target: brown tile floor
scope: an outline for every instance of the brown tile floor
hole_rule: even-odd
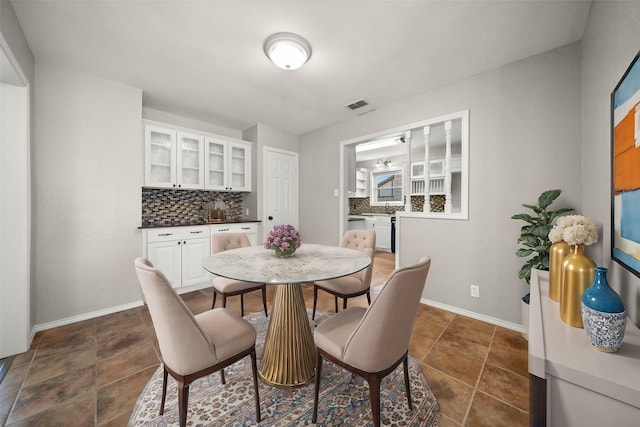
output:
[[[3,426],[125,426],[137,397],[160,362],[159,350],[148,312],[142,307],[37,333],[29,351],[16,357],[0,387],[0,421]],[[410,347],[410,355],[419,360],[440,406],[442,415],[440,426],[524,426],[528,424],[528,392],[527,343],[519,333],[428,306],[421,306],[416,321]],[[196,314],[209,309],[212,297],[210,289],[182,295],[188,305]],[[394,267],[392,254],[376,253],[373,284],[381,284]],[[256,292],[245,297],[245,313],[262,311],[260,293]],[[318,311],[333,312],[333,298],[320,291]],[[308,308],[312,305],[312,286],[304,286],[304,293]],[[229,308],[239,313],[239,297],[229,299]],[[349,305],[367,305],[365,296],[349,300]],[[274,289],[269,289],[269,301]]]

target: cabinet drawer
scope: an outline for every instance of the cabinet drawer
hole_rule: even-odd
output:
[[[230,232],[231,233],[257,233],[257,224],[253,223],[242,223],[240,224],[224,224],[213,226],[211,226],[211,234]]]
[[[214,226],[211,226],[211,235],[222,233],[245,233],[247,236],[252,246],[258,245],[257,237],[258,233],[258,223],[235,223],[233,224],[222,224]]]
[[[156,229],[151,229],[147,230],[147,242],[159,242],[175,240],[181,240],[198,238],[209,237],[209,231],[207,226],[195,226],[193,227],[172,227]]]

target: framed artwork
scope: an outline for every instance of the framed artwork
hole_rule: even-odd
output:
[[[611,174],[611,254],[613,259],[640,278],[640,68],[639,53],[634,59],[611,94]]]

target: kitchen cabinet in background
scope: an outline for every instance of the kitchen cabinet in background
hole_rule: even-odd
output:
[[[367,228],[366,225],[366,221],[364,217],[360,218],[354,218],[350,217],[348,220],[347,225],[347,229],[350,230],[364,230]]]
[[[261,245],[258,239],[259,222],[245,222],[241,223],[228,223],[194,226],[168,227],[142,229],[143,243],[143,256],[151,261],[157,269],[163,272],[174,288],[183,288],[190,287],[185,292],[211,286],[211,274],[202,268],[202,259],[211,255],[211,236],[218,233],[246,233],[252,246]]]
[[[144,166],[143,187],[162,188],[191,189],[244,192],[251,192],[251,142],[231,138],[183,128],[161,123],[145,120],[143,124]]]
[[[367,216],[366,221],[366,229],[369,230],[373,229],[376,233],[376,249],[388,252],[391,252],[391,217],[386,215],[377,215],[373,216]]]
[[[355,171],[355,191],[352,197],[370,197],[369,190],[369,173],[368,169],[364,168],[357,168]]]
[[[195,227],[172,227],[143,230],[143,244],[144,256],[152,262],[156,268],[163,272],[174,288],[197,285],[205,283],[209,284],[211,280],[210,274],[202,268],[202,259],[210,255],[210,241],[209,226],[199,226]]]
[[[228,191],[251,191],[251,143],[243,141],[209,137],[205,137],[205,189],[209,190]]]
[[[149,187],[168,188],[199,189],[204,187],[203,150],[204,136],[193,133],[185,132],[161,126],[146,124],[144,128],[144,185]]]

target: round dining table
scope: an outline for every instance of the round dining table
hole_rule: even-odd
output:
[[[274,251],[257,246],[234,249],[217,253],[203,259],[203,268],[215,275],[231,279],[273,285],[277,285],[262,356],[258,369],[261,379],[268,384],[279,387],[296,387],[304,385],[312,381],[315,374],[316,351],[302,291],[301,284],[331,279],[349,275],[365,269],[372,262],[371,258],[362,252],[345,248],[304,243],[291,257],[281,258],[276,256]]]

